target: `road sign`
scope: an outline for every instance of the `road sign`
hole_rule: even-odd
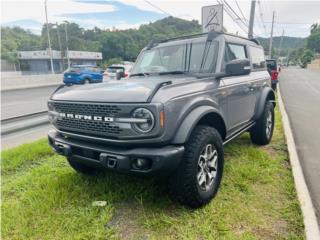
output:
[[[222,32],[223,30],[223,5],[221,4],[217,5],[206,6],[202,7],[202,28],[203,32],[217,31]]]

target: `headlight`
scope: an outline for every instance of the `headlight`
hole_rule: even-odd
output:
[[[138,108],[134,110],[132,114],[132,117],[138,119],[147,120],[140,123],[132,123],[132,125],[134,128],[136,130],[141,133],[146,133],[150,132],[153,128],[155,124],[155,120],[153,115],[151,111],[145,108]]]
[[[53,102],[49,101],[47,102],[48,110],[50,111],[54,111],[54,106]]]

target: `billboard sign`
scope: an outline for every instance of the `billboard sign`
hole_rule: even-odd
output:
[[[221,4],[217,5],[206,6],[202,7],[202,29],[203,33],[214,31],[223,32],[223,5]]]

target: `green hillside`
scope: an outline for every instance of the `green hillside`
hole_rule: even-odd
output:
[[[162,39],[201,32],[201,27],[197,21],[188,21],[172,17],[168,17],[152,23],[142,25],[137,29],[120,30],[114,29],[102,29],[96,28],[88,30],[81,28],[78,24],[70,23],[59,24],[57,28],[53,28],[52,24],[49,25],[52,45],[52,49],[59,50],[58,32],[59,32],[62,49],[66,49],[65,30],[65,24],[67,24],[69,39],[68,44],[69,50],[98,51],[103,53],[103,58],[106,61],[112,58],[121,58],[127,60],[134,60],[142,48],[153,38],[158,39]],[[15,61],[15,53],[20,50],[38,50],[47,48],[47,37],[46,26],[44,25],[42,30],[41,37],[30,32],[17,27],[13,28],[5,27],[1,27],[2,38],[1,51],[1,58],[11,61]]]

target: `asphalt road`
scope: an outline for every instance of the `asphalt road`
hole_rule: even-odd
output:
[[[286,69],[283,69],[280,76],[280,85],[281,93],[287,113],[288,114],[296,145],[298,154],[304,174],[307,185],[315,208],[319,226],[320,226],[320,71],[295,68],[290,68]]]
[[[47,106],[46,103],[51,94],[58,86],[49,86],[47,87],[29,88],[25,89],[11,90],[1,92],[1,120],[9,118],[23,115],[38,112],[47,110]]]

